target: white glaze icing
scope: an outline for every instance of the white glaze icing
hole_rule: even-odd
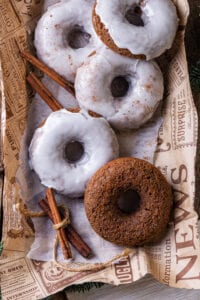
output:
[[[75,81],[75,86],[76,96],[80,106],[86,109],[94,111],[105,117],[113,127],[120,130],[137,128],[144,124],[147,120],[151,118],[163,96],[163,76],[156,62],[152,61],[147,62],[147,61],[132,59],[120,55],[108,49],[103,48],[95,54],[89,57],[85,63],[78,69]],[[127,94],[122,98],[113,98],[110,87],[113,78],[120,75],[128,77],[129,83],[129,89]]]
[[[96,5],[95,12],[100,17],[101,21],[105,26],[118,48],[123,48],[127,49],[134,54],[142,54],[146,55],[147,60],[154,58],[162,54],[167,49],[171,48],[176,33],[178,22],[178,20],[175,7],[171,0],[105,0],[96,0]],[[144,23],[144,27],[140,26],[135,26],[129,23],[125,17],[126,12],[130,7],[139,5],[143,12],[142,16]]]
[[[49,7],[40,19],[35,30],[35,38],[34,42],[37,52],[38,57],[49,66],[69,80],[74,81],[77,68],[81,65],[87,55],[98,47],[101,43],[94,30],[93,30],[91,18],[93,1],[89,0],[64,0],[66,1],[59,2]],[[87,33],[91,36],[88,43],[84,48],[74,49],[70,47],[67,41],[67,35],[75,25],[82,26]]]
[[[60,193],[72,196],[79,196],[83,194],[88,181],[97,170],[107,162],[118,157],[119,152],[117,139],[113,131],[106,120],[102,118],[94,118],[88,115],[87,112],[82,111],[79,113],[71,113],[64,109],[59,111],[51,113],[42,127],[38,128],[35,132],[29,148],[30,164],[38,175],[42,184],[48,187],[52,187]],[[80,142],[84,145],[84,154],[80,161],[72,164],[67,161],[64,157],[64,149],[67,143],[72,140],[76,140]]]

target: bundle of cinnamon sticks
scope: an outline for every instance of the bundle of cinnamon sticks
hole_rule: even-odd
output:
[[[73,246],[83,257],[87,258],[91,257],[92,253],[91,249],[89,247],[83,240],[71,224],[69,224],[64,228],[60,227],[57,231],[58,231],[58,238],[63,254],[64,258],[67,259],[72,258],[72,255],[69,243],[70,242]],[[55,224],[59,224],[64,216],[60,212],[56,203],[56,202],[53,190],[49,187],[46,191],[46,199],[39,200],[39,204],[41,208],[47,215],[54,225]]]

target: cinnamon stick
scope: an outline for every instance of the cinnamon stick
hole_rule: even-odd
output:
[[[31,71],[27,77],[27,80],[31,86],[40,96],[45,102],[53,111],[57,111],[64,108],[57,100],[52,94],[45,86],[39,78],[32,72]],[[68,108],[67,110],[74,113],[78,113],[80,110],[79,106],[75,108]],[[88,112],[91,116],[97,118],[102,116],[90,110]]]
[[[73,246],[80,254],[81,255],[86,258],[90,257],[92,255],[92,251],[89,247],[84,241],[71,224],[70,224],[66,227],[65,228],[65,232],[69,241]],[[39,204],[43,211],[46,212],[46,213],[52,222],[53,222],[53,219],[50,208],[46,200],[43,199],[39,201]]]
[[[54,97],[51,93],[37,77],[34,73],[31,72],[27,77],[27,80],[32,87],[40,96],[53,111],[57,111],[58,110],[63,109],[63,107]]]
[[[25,51],[21,51],[21,56],[44,73],[46,74],[52,79],[74,96],[75,96],[74,84],[68,81],[63,77],[55,72],[54,70],[50,68],[42,62],[35,57],[29,52]]]
[[[57,224],[61,222],[61,217],[57,206],[56,203],[53,191],[50,187],[46,191],[46,195],[49,206],[51,211],[53,222],[55,224]],[[71,258],[72,256],[72,255],[68,240],[65,234],[64,229],[65,228],[61,228],[57,230],[58,234],[58,237],[63,254],[64,258]]]
[[[44,211],[52,222],[54,225],[54,222],[52,214],[48,203],[45,199],[41,199],[38,204],[39,204],[40,208]]]
[[[92,251],[89,247],[84,241],[74,228],[69,224],[66,228],[66,230],[67,236],[70,242],[83,257],[88,258],[92,256]]]

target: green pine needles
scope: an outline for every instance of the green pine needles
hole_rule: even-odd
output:
[[[1,255],[3,248],[3,242],[0,242],[0,255]]]
[[[78,285],[74,285],[70,286],[65,289],[66,292],[84,292],[88,291],[92,288],[99,288],[103,286],[104,284],[105,283],[97,282],[89,282],[87,283],[86,283]]]
[[[190,74],[190,80],[192,88],[198,91],[200,91],[200,59],[199,59],[196,64],[191,67]]]
[[[75,285],[70,286],[64,289],[65,292],[72,292],[72,293],[74,292],[83,293],[92,289],[93,288],[99,288],[103,286],[104,284],[105,283],[97,282],[89,282],[87,283]],[[55,295],[51,295],[53,296],[50,296],[42,300],[51,300],[54,296],[55,298]]]

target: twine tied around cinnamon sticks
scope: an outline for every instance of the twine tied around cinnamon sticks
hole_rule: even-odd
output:
[[[24,207],[25,206],[21,203],[23,202],[18,202],[16,205],[17,210],[23,215],[26,217],[33,217],[31,218],[38,217],[43,217],[49,215],[44,211],[36,211],[38,212],[31,211]],[[60,204],[59,208],[63,208],[63,209],[65,213],[65,218],[60,222],[56,224],[53,224],[53,228],[56,230],[57,230],[70,224],[70,219],[69,210],[67,206],[61,205]],[[39,204],[40,206],[41,202],[45,201],[46,200],[42,199]]]
[[[85,243],[71,225],[70,222],[70,217],[69,210],[66,205],[61,205],[56,208],[61,208],[65,211],[65,215],[64,219],[57,223],[52,226],[57,232],[53,243],[52,250],[53,251],[52,255],[54,264],[59,267],[65,270],[70,272],[93,271],[97,272],[111,265],[115,261],[128,256],[128,255],[133,253],[133,250],[128,248],[124,249],[120,254],[115,256],[111,259],[103,263],[84,264],[79,262],[73,263],[60,263],[57,258],[57,251],[58,241],[60,241],[59,234],[59,230],[67,229],[72,233],[68,235],[68,239],[79,252],[83,257],[87,258],[91,253],[91,249]],[[29,209],[25,208],[23,203],[19,202],[16,206],[20,213],[26,217],[40,217],[49,216],[53,222],[53,218],[50,212],[50,207],[45,199],[39,200],[39,204],[43,211],[38,211],[38,212],[27,210]],[[53,195],[52,189],[47,189],[46,195]],[[80,245],[77,245],[77,241],[79,241]]]
[[[57,224],[53,224],[53,228],[56,230],[61,229],[59,228],[63,228],[69,225],[70,223],[70,218],[69,211],[68,207],[64,206],[60,206],[64,208],[65,214],[64,212],[65,218],[58,223]]]
[[[50,187],[46,191],[46,199],[39,200],[39,205],[43,211],[36,212],[30,211],[23,206],[22,201],[16,205],[20,213],[27,217],[39,217],[48,216],[50,220],[51,220],[53,224],[53,228],[57,231],[57,237],[59,241],[62,251],[64,258],[67,259],[72,258],[72,255],[69,243],[70,242],[74,247],[84,258],[88,258],[92,256],[92,251],[75,229],[70,223],[70,216],[69,209],[64,205],[57,206],[53,191]],[[62,209],[62,213],[60,210],[58,209]]]

